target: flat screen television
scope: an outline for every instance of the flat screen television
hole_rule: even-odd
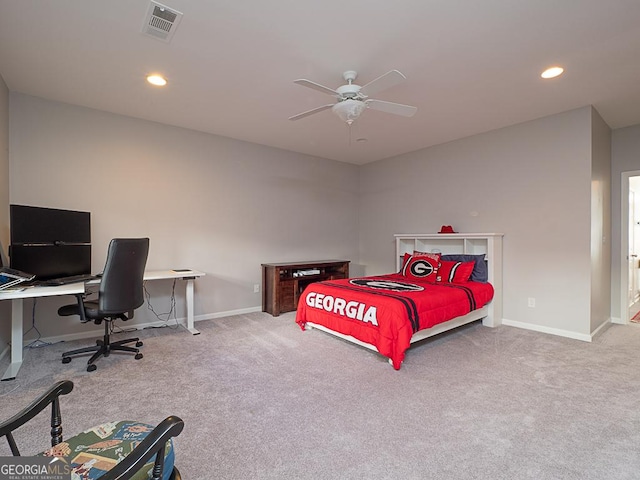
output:
[[[90,213],[88,212],[19,205],[10,205],[10,237],[11,243],[9,248],[10,266],[15,269],[36,275],[36,280],[44,280],[82,274],[91,274],[91,236]]]

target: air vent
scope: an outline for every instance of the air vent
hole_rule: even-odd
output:
[[[182,18],[183,14],[171,8],[157,2],[151,0],[143,25],[142,32],[147,35],[166,42],[170,42]]]

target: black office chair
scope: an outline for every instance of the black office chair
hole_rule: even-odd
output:
[[[62,316],[79,315],[83,323],[93,321],[97,324],[104,322],[105,331],[103,339],[96,341],[96,346],[83,348],[63,353],[62,358],[62,363],[69,363],[72,356],[91,352],[95,352],[87,362],[87,371],[91,372],[97,368],[94,362],[101,356],[108,356],[113,351],[121,351],[135,353],[135,359],[143,359],[143,354],[136,348],[126,345],[130,343],[135,343],[135,347],[140,347],[144,344],[137,338],[132,338],[110,342],[111,323],[115,320],[127,320],[133,317],[133,311],[144,303],[143,278],[149,247],[149,238],[116,238],[110,241],[106,262],[100,282],[97,300],[87,301],[84,295],[77,294],[77,304],[67,305],[59,308],[58,314]]]
[[[175,464],[175,451],[172,439],[182,432],[185,423],[177,416],[169,416],[156,426],[134,421],[114,421],[94,427],[64,440],[59,396],[69,394],[73,389],[73,383],[67,379],[56,383],[36,399],[31,404],[9,419],[0,423],[0,437],[6,437],[13,456],[21,456],[13,433],[51,404],[51,447],[36,457],[68,457],[62,462],[69,467],[76,478],[95,478],[101,480],[128,480],[135,479],[170,480],[181,480],[181,476]],[[3,464],[11,464],[10,459],[5,457]],[[54,472],[51,477],[58,477]]]

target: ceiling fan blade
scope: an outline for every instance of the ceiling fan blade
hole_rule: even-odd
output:
[[[383,101],[379,100],[370,99],[365,101],[367,107],[373,109],[393,114],[409,117],[413,116],[417,111],[417,107],[396,103]]]
[[[396,85],[407,79],[402,73],[397,70],[392,70],[361,87],[360,93],[366,96],[368,96]]]
[[[312,109],[293,116],[288,118],[290,119],[288,120],[298,120],[302,118],[306,117],[319,112],[333,107],[335,105],[333,104],[328,104],[323,106]]]
[[[294,81],[296,84],[308,87],[333,96],[340,96],[336,91],[332,89],[306,79],[299,79]]]

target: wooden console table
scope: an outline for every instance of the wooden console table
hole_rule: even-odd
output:
[[[309,283],[328,280],[349,278],[349,261],[339,260],[320,261],[277,263],[268,263],[262,264],[262,311],[267,312],[274,316],[278,316],[282,313],[296,310],[299,297]]]

